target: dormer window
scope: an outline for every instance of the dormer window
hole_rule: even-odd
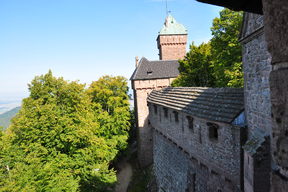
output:
[[[178,113],[177,111],[173,111],[174,115],[175,122],[179,122],[179,118]]]
[[[147,75],[152,75],[153,71],[152,70],[148,70],[147,73]]]
[[[218,140],[219,132],[219,125],[216,125],[218,124],[208,122],[207,124],[209,131],[208,129],[209,133],[209,138],[212,140]]]

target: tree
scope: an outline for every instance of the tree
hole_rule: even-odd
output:
[[[46,75],[43,75],[34,79],[29,86],[30,96],[23,100],[21,109],[14,119],[6,134],[0,138],[0,150],[0,191],[107,191],[116,181],[115,171],[109,167],[110,162],[114,159],[122,145],[125,145],[127,137],[123,138],[123,136],[128,129],[122,127],[115,131],[118,123],[116,118],[112,123],[112,119],[106,110],[109,108],[102,107],[101,99],[105,98],[108,102],[110,111],[120,116],[118,112],[126,103],[119,98],[116,98],[117,102],[115,109],[112,106],[115,99],[112,99],[111,92],[116,94],[115,90],[109,87],[99,95],[96,90],[93,98],[84,85],[77,82],[70,82],[66,81],[62,78],[54,78],[50,70]],[[104,132],[103,122],[110,121],[114,130]],[[125,117],[121,124],[129,125],[129,118]],[[118,132],[121,132],[120,139],[116,138]],[[125,94],[121,92],[123,100]],[[121,111],[124,113],[129,113],[129,107],[127,112]],[[105,83],[110,84],[109,79]]]
[[[100,110],[101,112],[98,117],[100,123],[100,127],[101,131],[99,136],[105,137],[105,138],[115,142],[118,150],[122,150],[126,148],[128,136],[128,131],[130,127],[130,121],[131,117],[129,99],[128,94],[127,96],[128,91],[127,80],[123,77],[118,76],[114,77],[108,76],[103,76],[97,81],[93,82],[88,89],[87,92],[91,99],[93,103],[98,105],[98,109],[94,111]]]
[[[241,46],[238,40],[240,32],[240,28],[242,21],[242,12],[235,12],[225,8],[220,13],[220,18],[215,18],[213,21],[213,25],[211,29],[212,33],[212,39],[207,43],[203,43],[196,47],[193,42],[190,48],[190,50],[186,55],[184,59],[179,61],[180,65],[179,70],[180,74],[178,78],[176,78],[172,84],[172,86],[196,86],[219,87],[243,87],[243,79],[241,51]]]
[[[173,81],[172,86],[210,86],[208,87],[214,86],[214,78],[212,74],[213,72],[213,68],[209,65],[211,65],[211,47],[210,43],[202,43],[202,44],[198,46],[194,45],[194,41],[190,46],[190,50],[186,55],[184,59],[179,61],[180,66],[179,69],[180,74],[178,78],[177,79]]]
[[[215,18],[213,21],[213,25],[211,29],[212,33],[211,45],[212,49],[211,50],[212,58],[213,74],[215,78],[217,87],[223,87],[227,86],[232,87],[243,87],[242,57],[241,48],[239,41],[240,30],[242,22],[243,16],[243,12],[236,12],[225,8],[220,13],[220,18]]]

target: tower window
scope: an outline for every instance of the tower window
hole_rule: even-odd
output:
[[[193,117],[189,116],[187,116],[188,126],[189,129],[193,132],[194,132],[194,121]]]
[[[216,125],[218,124],[208,122],[207,124],[209,131],[209,138],[213,140],[218,140],[219,132],[218,134],[219,129],[219,125]]]
[[[173,111],[174,115],[175,122],[179,122],[179,118],[178,113],[177,111]]]

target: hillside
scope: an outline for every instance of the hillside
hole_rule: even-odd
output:
[[[4,127],[4,131],[10,124],[10,120],[17,114],[20,109],[20,107],[15,107],[17,108],[13,108],[13,109],[2,114],[0,114],[0,126]]]

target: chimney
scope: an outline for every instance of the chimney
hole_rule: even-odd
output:
[[[137,55],[135,58],[135,67],[137,68],[138,67],[139,59]]]

